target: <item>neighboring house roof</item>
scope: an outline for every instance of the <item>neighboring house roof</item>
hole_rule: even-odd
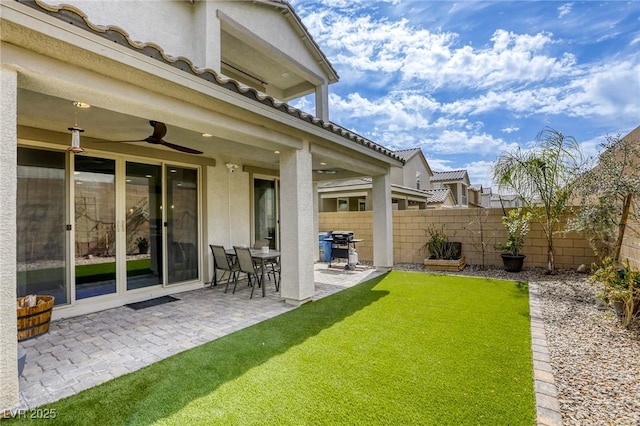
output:
[[[440,172],[434,172],[431,178],[431,182],[454,181],[466,179],[465,178],[467,174],[467,171],[463,169],[464,170],[459,170]]]
[[[429,204],[436,203],[440,203],[445,202],[447,198],[451,191],[447,188],[444,188],[440,189],[436,189],[428,190],[425,192],[429,193],[429,197],[427,201]]]
[[[395,151],[395,154],[398,155],[405,164],[407,163],[417,155],[419,155],[430,178],[433,173],[423,153],[421,148],[410,148],[407,149]]]
[[[345,128],[329,121],[325,121],[319,118],[292,107],[285,103],[234,80],[220,75],[212,69],[204,69],[195,67],[191,60],[182,56],[174,57],[166,55],[161,47],[153,43],[143,43],[132,40],[126,31],[116,26],[99,26],[92,23],[75,7],[68,5],[51,6],[38,0],[20,3],[41,11],[76,27],[81,28],[122,46],[138,52],[148,57],[165,63],[175,68],[232,91],[257,102],[324,129],[335,134],[393,159],[405,162],[393,151],[388,149]],[[279,4],[286,4],[278,1],[271,1],[268,3]],[[292,8],[288,6],[290,12],[295,13]]]
[[[484,194],[492,194],[492,188],[490,187],[483,187],[482,192]]]
[[[407,149],[395,151],[396,155],[398,155],[401,159],[405,161],[405,162],[409,160],[414,156],[420,153],[422,149],[418,148],[410,148],[412,149]]]
[[[468,187],[468,189],[479,192],[484,192],[481,184],[473,184]]]
[[[501,200],[508,201],[513,201],[520,197],[516,196],[518,195],[510,194],[492,194],[491,197],[491,201],[497,201]]]

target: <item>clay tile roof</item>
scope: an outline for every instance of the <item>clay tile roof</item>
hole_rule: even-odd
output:
[[[395,154],[399,156],[400,158],[406,162],[419,153],[420,153],[421,149],[422,148],[409,148],[411,149],[407,149],[395,151]]]
[[[404,160],[392,151],[379,144],[331,122],[326,122],[312,115],[302,111],[250,87],[243,85],[232,79],[221,76],[214,70],[198,68],[194,66],[190,59],[183,57],[173,57],[165,54],[162,48],[154,43],[143,43],[132,40],[126,31],[116,26],[101,26],[93,24],[82,11],[73,6],[63,4],[58,6],[51,6],[46,4],[41,0],[33,0],[31,1],[22,1],[21,3],[61,20],[75,27],[84,29],[119,45],[138,52],[148,57],[162,62],[214,84],[232,91],[252,100],[324,129],[357,144],[378,152],[386,156],[404,163]]]
[[[445,201],[450,191],[448,188],[444,188],[440,189],[433,189],[425,191],[430,194],[427,200],[427,203],[441,203]]]
[[[453,170],[455,171],[435,172],[431,178],[431,182],[460,180],[464,178],[467,171],[465,170]]]

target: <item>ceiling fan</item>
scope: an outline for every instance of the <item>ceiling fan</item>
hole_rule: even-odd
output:
[[[118,143],[123,142],[146,142],[151,144],[162,145],[175,150],[191,154],[203,154],[203,152],[198,150],[175,144],[168,142],[163,139],[167,132],[167,128],[165,124],[161,122],[150,120],[149,122],[153,129],[153,134],[145,138],[146,139],[134,140],[110,141],[106,140],[103,142],[114,142]]]

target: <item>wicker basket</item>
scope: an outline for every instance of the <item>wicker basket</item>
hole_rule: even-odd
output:
[[[49,329],[50,321],[55,298],[52,296],[36,295],[37,304],[32,307],[21,307],[24,303],[25,296],[17,299],[17,335],[18,341],[26,340],[40,335],[46,333]]]

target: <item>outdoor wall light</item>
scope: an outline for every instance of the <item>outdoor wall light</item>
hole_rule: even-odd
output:
[[[228,163],[225,164],[230,173],[234,173],[239,167],[237,164],[228,162]]]

